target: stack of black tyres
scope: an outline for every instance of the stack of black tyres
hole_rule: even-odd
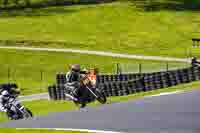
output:
[[[184,83],[188,83],[194,81],[200,80],[200,67],[190,67],[188,68],[168,71],[149,73],[136,73],[138,74],[133,73],[116,75],[97,75],[97,82],[96,86],[103,91],[103,92],[107,97],[114,96],[120,96],[127,95],[140,92],[149,91],[168,87],[173,86]],[[65,73],[58,73],[56,76],[56,85],[50,86],[48,87],[50,98],[54,100],[64,100],[65,98],[64,93],[64,89],[63,85],[67,82],[66,81]]]

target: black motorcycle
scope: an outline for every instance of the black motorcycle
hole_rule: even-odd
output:
[[[17,99],[16,101],[16,97],[10,97],[7,104],[5,106],[8,110],[8,114],[7,112],[8,119],[12,120],[25,119],[32,118],[33,116],[32,112],[27,108],[21,104]]]
[[[76,97],[72,94],[74,93],[70,91],[72,89],[66,89],[65,94],[65,96],[71,100],[77,105],[85,103],[85,104],[96,100],[102,104],[105,104],[107,100],[106,97],[102,91],[94,86],[88,77],[86,76],[83,80],[82,78],[81,85],[82,86],[81,89],[82,89],[81,94],[78,95],[78,97]]]

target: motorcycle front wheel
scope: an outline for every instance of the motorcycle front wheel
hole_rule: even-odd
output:
[[[24,108],[24,117],[22,118],[32,118],[33,117],[33,113],[27,108]]]
[[[96,88],[95,93],[97,96],[97,102],[98,100],[101,104],[105,104],[107,100],[105,95],[98,89],[97,90]]]

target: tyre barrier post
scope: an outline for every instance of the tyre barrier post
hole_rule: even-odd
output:
[[[195,81],[200,80],[199,71],[200,73],[199,68],[200,67],[193,67],[192,70],[193,70],[193,74],[195,79]]]
[[[128,95],[130,94],[128,86],[128,82],[124,83],[121,83],[120,86],[120,90],[121,90],[119,95],[121,96]]]
[[[128,83],[122,86],[122,90],[125,90],[124,95],[128,95],[132,93],[132,92],[129,87],[129,82],[126,82]]]
[[[168,82],[169,84],[168,73],[166,71],[165,73],[161,73],[160,76],[162,82],[161,87],[162,88],[170,87],[169,86]]]
[[[161,83],[162,85],[162,79],[161,81],[160,73],[155,73],[157,74],[153,76],[153,88],[151,89],[157,89],[162,88],[161,85],[162,87]]]
[[[55,85],[47,87],[49,88],[49,96],[51,100],[57,100],[56,90],[56,86]]]
[[[143,80],[144,82],[144,89],[145,91],[149,91],[150,90],[149,79],[147,76],[144,76]],[[135,92],[140,92],[138,90]]]
[[[174,75],[175,73],[175,78],[177,85],[182,83],[181,80],[182,78],[179,73],[180,73],[180,70],[179,70],[175,71]]]
[[[66,82],[66,74],[62,73],[57,73],[56,76],[56,83],[59,84],[65,84]]]
[[[55,90],[55,85],[51,86],[48,86],[48,91],[50,100],[56,100],[56,98],[55,93],[56,95]]]
[[[108,83],[99,83],[98,86],[98,88],[102,90],[106,96],[107,97],[111,96],[112,94],[111,85]]]
[[[197,67],[198,71],[197,72],[198,80],[200,80],[200,67]]]
[[[195,67],[191,67],[188,69],[189,81],[189,82],[196,81],[195,77],[194,68]]]
[[[112,96],[119,96],[118,91],[120,90],[119,86],[120,87],[118,82],[112,82],[111,84],[111,88]]]
[[[61,85],[57,87],[60,89],[60,96],[61,100],[66,100],[65,92],[64,89],[65,89],[63,85]]]
[[[128,82],[127,87],[128,93],[131,94],[135,93],[136,91],[136,90],[132,83],[130,82]],[[136,83],[135,82],[135,84],[136,84]]]
[[[144,81],[143,78],[141,78],[134,81],[131,81],[130,84],[132,84],[132,88],[130,89],[132,89],[132,93],[135,93],[144,91],[144,84],[143,86]]]
[[[61,100],[61,98],[60,87],[56,86],[56,90],[55,88],[56,92],[57,100]]]
[[[133,87],[132,88],[133,93],[141,92],[145,91],[144,86],[144,79],[142,78],[139,79],[132,82],[131,83]]]
[[[56,91],[55,92],[57,98],[55,99],[58,100],[65,100],[66,98],[64,92],[64,85],[62,84],[58,85],[56,85],[55,88]]]
[[[169,82],[170,86],[173,86],[178,84],[178,80],[175,72],[173,71],[169,72],[168,73]]]
[[[163,73],[162,71],[159,76],[160,82],[160,88],[165,88],[169,86],[168,83],[168,81],[167,72]]]
[[[190,81],[189,76],[191,75],[188,74],[188,70],[190,69],[183,69],[182,73],[180,74],[182,77],[182,82],[185,83],[189,83]]]

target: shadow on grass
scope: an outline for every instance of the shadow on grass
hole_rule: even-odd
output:
[[[1,11],[0,18],[6,18],[13,17],[22,16],[29,17],[44,16],[49,16],[59,14],[63,14],[76,12],[78,10],[73,9],[69,9],[62,7],[54,7],[50,8],[44,8],[40,9],[28,8],[21,10],[22,9],[5,10]]]
[[[46,16],[65,13],[71,13],[76,11],[74,10],[64,8],[64,6],[79,5],[92,5],[104,3],[109,3],[115,0],[40,0],[42,1],[29,2],[29,4],[25,3],[17,4],[12,3],[12,4],[4,6],[2,5],[0,5],[0,17],[6,17],[25,16],[32,16],[30,17],[37,16]],[[50,7],[52,8],[49,8]]]
[[[157,0],[130,0],[135,6],[139,8],[143,8],[145,12],[146,11],[159,11],[163,10],[174,11],[200,11],[200,0],[163,0],[165,1]]]

